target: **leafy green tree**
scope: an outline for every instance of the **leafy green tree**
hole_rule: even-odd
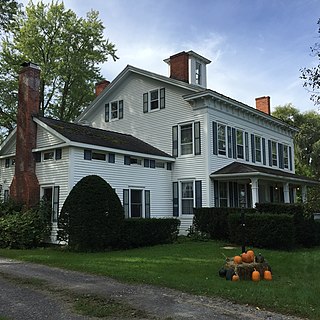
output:
[[[301,71],[301,77],[304,81],[304,87],[308,89],[311,93],[311,97],[310,98],[316,105],[320,105],[320,43],[316,42],[312,48],[311,46],[311,54],[318,59],[318,65],[314,67],[307,68],[303,68],[299,71]],[[317,23],[318,25],[318,32],[320,35],[320,18]]]
[[[320,178],[320,116],[317,112],[311,111],[302,113],[291,104],[288,104],[283,106],[277,106],[272,114],[274,116],[278,118],[292,126],[296,127],[300,131],[294,136],[295,152],[295,159],[296,173],[315,178]]]
[[[4,0],[0,1],[0,29],[6,32],[7,30],[8,32],[15,20],[15,18],[19,10],[19,5],[17,1],[13,0]]]
[[[42,1],[34,5],[31,1],[26,8],[25,15],[20,14],[17,20],[18,27],[13,29],[2,41],[2,52],[0,52],[0,112],[1,116],[0,125],[9,131],[15,126],[15,118],[17,103],[17,73],[20,69],[21,62],[30,61],[38,64],[41,69],[40,100],[40,108],[43,114],[67,121],[75,119],[86,105],[94,99],[94,83],[102,79],[100,66],[111,57],[116,60],[116,50],[114,44],[105,39],[103,34],[104,28],[97,11],[90,11],[85,18],[78,18],[74,12],[65,8],[63,3],[54,2],[45,5]]]
[[[95,175],[91,175],[83,178],[74,186],[63,205],[59,219],[59,229],[58,236],[59,240],[67,241],[71,249],[80,250],[101,250],[110,247],[115,247],[118,243],[121,233],[122,227],[124,220],[124,214],[122,205],[116,193],[106,181],[100,177]]]

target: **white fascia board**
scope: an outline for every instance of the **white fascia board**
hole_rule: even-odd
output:
[[[54,145],[49,145],[45,147],[37,148],[32,149],[32,152],[40,152],[53,149],[66,147],[71,146],[69,145],[71,144],[63,142],[65,143],[62,143]]]
[[[144,153],[134,152],[132,151],[119,149],[106,147],[95,145],[88,144],[77,142],[71,142],[70,145],[72,147],[84,148],[89,149],[102,151],[115,153],[120,154],[129,155],[139,157],[149,158],[154,159],[161,160],[169,162],[175,162],[175,158],[170,157],[160,156]]]
[[[275,180],[291,182],[302,183],[313,185],[315,185],[320,184],[320,181],[314,181],[297,177],[288,177],[280,175],[275,175],[258,172],[252,172],[250,173],[243,173],[223,174],[211,174],[210,177],[214,179],[224,179],[228,180],[246,178],[258,177],[265,178],[268,180]]]
[[[32,119],[39,125],[49,132],[63,141],[65,142],[63,143],[69,144],[71,141],[61,134],[56,131],[46,124],[42,122],[42,121],[35,117]]]
[[[15,153],[10,153],[12,154],[8,154],[1,156],[0,155],[0,159],[4,159],[12,157],[16,156],[15,155]]]

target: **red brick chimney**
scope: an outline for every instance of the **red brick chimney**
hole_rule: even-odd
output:
[[[256,101],[256,109],[261,111],[269,115],[270,115],[270,97],[268,96],[262,96],[264,97],[259,97],[255,99]]]
[[[95,84],[95,92],[96,98],[109,84],[111,83],[107,80],[103,80]]]
[[[19,77],[18,102],[17,122],[16,141],[15,174],[10,187],[10,196],[16,201],[24,205],[28,208],[39,203],[40,193],[39,183],[35,171],[35,161],[32,149],[36,148],[37,127],[32,117],[39,114],[39,98],[40,76],[40,68],[31,62],[22,64],[23,68],[20,72]]]
[[[189,83],[189,54],[184,51],[179,53],[178,53],[170,57],[167,61],[170,65],[170,78],[183,81]]]

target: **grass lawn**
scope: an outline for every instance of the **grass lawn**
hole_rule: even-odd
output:
[[[109,276],[122,281],[134,283],[145,283],[168,287],[195,294],[223,297],[241,303],[247,303],[257,307],[280,312],[307,317],[311,319],[320,319],[320,275],[318,268],[320,264],[320,248],[297,250],[293,252],[265,250],[256,249],[256,253],[261,252],[271,265],[273,274],[273,281],[262,281],[255,283],[250,281],[230,282],[218,276],[218,271],[224,263],[224,255],[231,257],[241,252],[241,248],[231,249],[223,249],[224,243],[215,241],[203,242],[180,241],[172,245],[166,245],[130,250],[99,253],[74,253],[59,249],[13,250],[0,249],[0,255],[15,259],[35,262],[57,267]]]

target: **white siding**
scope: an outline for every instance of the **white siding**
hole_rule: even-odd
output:
[[[5,159],[1,159],[0,162],[0,185],[2,185],[2,191],[0,195],[2,200],[3,198],[4,192],[5,190],[9,190],[12,180],[14,176],[15,166],[10,164],[10,166],[9,168],[5,168]]]
[[[59,144],[63,142],[61,139],[55,136],[45,129],[39,125],[37,127],[37,148],[41,148],[58,145]]]

